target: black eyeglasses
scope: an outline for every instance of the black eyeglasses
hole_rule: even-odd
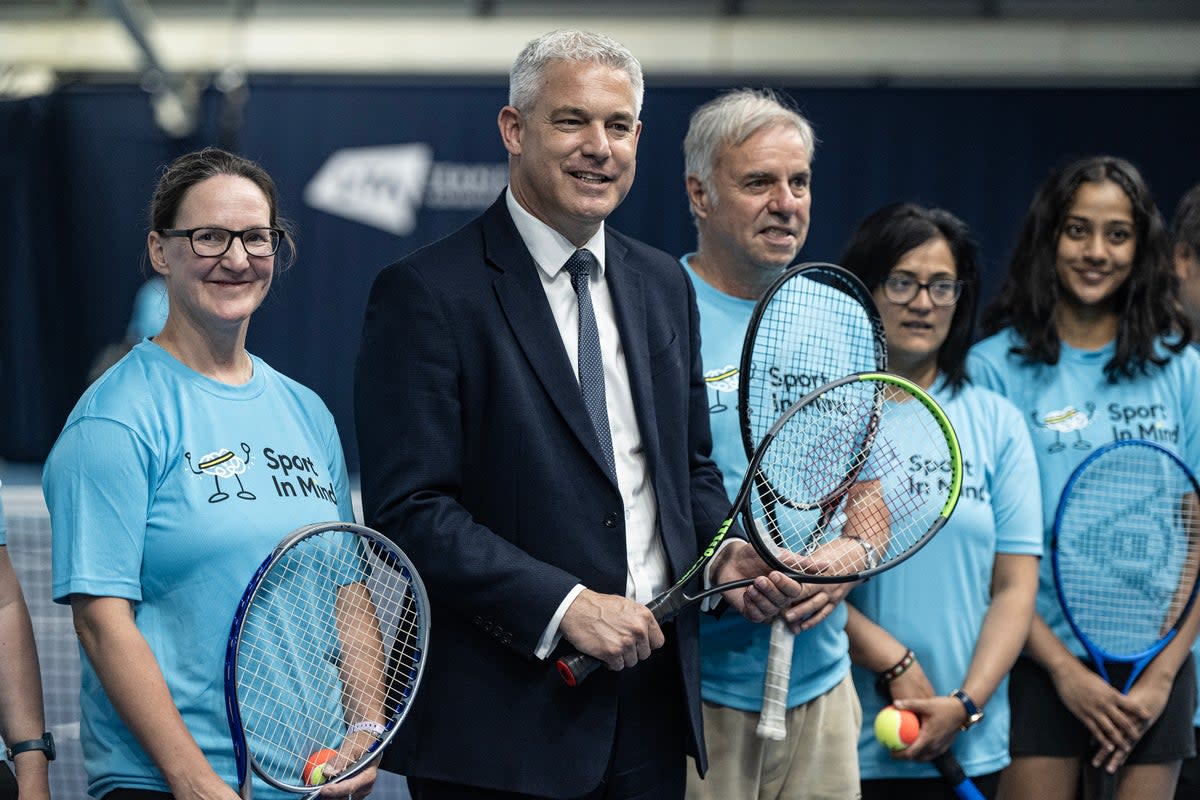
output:
[[[938,279],[926,283],[922,283],[903,273],[894,273],[887,276],[883,283],[884,296],[891,302],[898,304],[906,304],[914,300],[922,289],[927,289],[932,303],[937,306],[947,307],[955,304],[961,295],[965,281],[952,279]]]
[[[234,239],[240,239],[247,254],[255,256],[269,256],[276,253],[283,236],[283,230],[269,227],[259,227],[236,231],[213,227],[188,229],[155,229],[162,236],[188,238],[192,249],[195,254],[202,257],[217,257],[225,254],[229,249]]]

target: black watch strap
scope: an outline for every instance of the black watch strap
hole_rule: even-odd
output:
[[[965,731],[981,720],[985,716],[983,712],[965,692],[960,689],[955,689],[950,695],[961,702],[967,714],[967,721],[961,726],[961,730]]]
[[[6,748],[5,757],[11,762],[16,755],[24,752],[36,750],[43,751],[47,760],[52,762],[56,757],[56,751],[53,737],[50,731],[45,731],[41,738],[14,743]]]

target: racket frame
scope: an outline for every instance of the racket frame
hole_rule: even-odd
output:
[[[300,527],[284,537],[258,567],[243,593],[234,616],[227,644],[224,674],[225,704],[234,752],[239,790],[243,798],[252,798],[251,771],[272,787],[310,798],[317,797],[321,787],[299,787],[280,782],[261,768],[248,747],[237,692],[237,666],[241,643],[241,634],[247,611],[257,596],[271,567],[280,561],[284,555],[300,542],[324,532],[339,531],[355,536],[357,541],[368,543],[372,552],[389,566],[403,571],[409,580],[411,595],[418,608],[418,616],[424,615],[425,624],[418,626],[414,650],[416,654],[408,692],[390,712],[383,734],[366,753],[377,755],[391,742],[409,711],[428,659],[429,613],[428,595],[419,574],[407,556],[390,540],[371,528],[348,522],[319,522]],[[361,757],[328,783],[340,782],[364,771],[376,759]]]
[[[798,581],[808,583],[846,583],[865,579],[902,563],[916,553],[944,526],[958,501],[962,484],[962,457],[957,437],[949,420],[938,404],[919,386],[903,377],[888,372],[863,372],[849,375],[831,382],[798,400],[784,412],[765,434],[752,459],[727,517],[702,553],[677,582],[650,601],[647,606],[660,624],[671,620],[685,606],[716,594],[749,585],[755,580],[743,579],[715,586],[691,595],[685,591],[714,555],[737,519],[741,517],[747,530],[746,537],[767,565]],[[835,575],[798,573],[779,560],[771,543],[765,542],[754,524],[749,497],[757,486],[759,468],[774,439],[791,418],[810,403],[844,384],[868,381],[899,387],[924,405],[936,422],[946,441],[952,466],[947,497],[934,520],[921,537],[901,554],[861,571]],[[602,662],[582,653],[573,653],[558,660],[556,665],[561,676],[568,685],[575,686]]]
[[[751,460],[759,442],[753,421],[758,418],[760,427],[771,420],[772,409],[766,401],[769,369],[780,365],[780,338],[772,334],[789,329],[781,320],[791,319],[793,327],[806,324],[799,318],[815,305],[828,306],[827,298],[817,299],[814,292],[805,291],[808,282],[846,295],[862,313],[871,340],[870,357],[865,357],[868,348],[851,348],[843,363],[831,365],[814,356],[834,353],[823,346],[819,334],[805,337],[799,329],[794,337],[782,334],[788,345],[800,345],[792,355],[810,356],[796,366],[811,374],[832,371],[831,378],[863,370],[887,370],[886,332],[873,297],[856,275],[841,267],[830,263],[812,262],[789,267],[760,295],[748,323],[739,365],[738,402],[739,426],[746,457]],[[762,707],[757,728],[758,736],[780,742],[787,735],[786,708],[795,637],[780,617],[772,623],[767,658]],[[815,527],[814,537],[825,529],[842,495],[848,491],[866,459],[856,459],[856,465],[823,502],[822,516]],[[760,486],[764,507],[767,529],[777,529],[775,503],[803,510],[812,506],[776,497]],[[778,316],[781,321],[763,329],[763,321]],[[870,431],[864,439],[864,447],[869,447],[873,436]]]
[[[837,265],[823,262],[807,262],[788,268],[767,288],[754,307],[744,339],[739,366],[739,389],[738,398],[739,422],[744,448],[749,459],[760,445],[752,424],[749,393],[750,379],[754,374],[756,344],[764,317],[774,308],[772,301],[791,281],[803,278],[843,292],[858,302],[866,315],[872,330],[872,346],[875,356],[873,365],[867,366],[850,365],[838,375],[831,377],[831,381],[849,374],[871,371],[884,372],[887,368],[887,354],[885,330],[880,314],[868,289],[853,273]],[[825,386],[819,386],[813,392],[820,391]]]
[[[1107,443],[1090,454],[1073,470],[1060,496],[1054,520],[1051,553],[1055,588],[1067,622],[1076,636],[1087,651],[1101,677],[1112,686],[1112,681],[1105,666],[1106,662],[1132,665],[1130,674],[1121,691],[1125,694],[1148,665],[1177,635],[1180,626],[1191,611],[1200,588],[1200,569],[1194,579],[1186,602],[1168,632],[1148,647],[1135,654],[1115,655],[1096,645],[1080,628],[1067,601],[1060,576],[1059,532],[1072,490],[1089,466],[1104,455],[1117,449],[1130,446],[1148,447],[1169,457],[1188,479],[1196,496],[1200,501],[1200,483],[1185,462],[1172,450],[1154,441],[1143,439],[1127,439]],[[1193,541],[1193,547],[1200,543]]]
[[[933,759],[933,764],[945,782],[949,785],[960,800],[985,800],[985,796],[965,773],[959,762],[950,749]]]

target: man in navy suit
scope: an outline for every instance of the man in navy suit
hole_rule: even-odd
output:
[[[513,64],[509,101],[497,118],[510,166],[509,187],[491,208],[461,230],[383,270],[372,287],[356,375],[356,410],[366,519],[410,553],[430,592],[433,625],[423,684],[383,767],[406,775],[414,798],[678,798],[683,796],[685,751],[705,765],[699,705],[697,614],[693,608],[662,629],[643,604],[681,577],[712,538],[728,509],[720,474],[709,457],[710,438],[695,299],[690,281],[674,258],[604,227],[604,220],[624,198],[634,178],[642,89],[641,66],[625,48],[605,36],[558,30],[529,43]],[[712,583],[754,576],[752,586],[725,593],[725,600],[752,621],[767,621],[802,593],[799,585],[766,567],[746,542],[735,539],[722,548],[709,570]],[[551,664],[558,654],[573,648],[598,658],[608,666],[574,689],[564,685]]]

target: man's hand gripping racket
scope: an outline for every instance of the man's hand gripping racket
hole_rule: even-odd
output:
[[[764,574],[774,569],[805,583],[843,583],[862,579],[900,564],[925,544],[943,525],[956,504],[961,486],[962,460],[954,431],[936,401],[911,381],[886,373],[860,373],[835,380],[793,404],[763,436],[727,518],[702,554],[677,583],[646,605],[660,624],[669,621],[686,606],[710,596],[751,584],[752,579],[742,579],[699,590],[694,586],[739,516],[746,535],[763,562]],[[560,658],[556,666],[567,685],[577,685],[602,663],[588,654],[576,653]],[[937,480],[913,482],[909,463],[897,454],[915,450],[938,465]]]

